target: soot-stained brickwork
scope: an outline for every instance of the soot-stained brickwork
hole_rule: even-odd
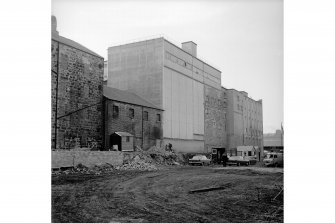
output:
[[[224,91],[215,89],[215,88],[209,86],[205,86],[205,145],[205,151],[210,152],[212,148],[226,148],[226,108],[227,104]]]
[[[57,36],[52,38],[52,93],[52,148],[54,148],[55,137],[57,142],[56,149],[69,149],[77,147],[90,147],[93,149],[101,149],[103,140],[103,108],[102,103],[103,67],[104,59],[100,57],[69,45],[72,41],[62,37]],[[56,120],[57,128],[57,134],[54,132]],[[61,40],[67,40],[66,44]],[[58,118],[55,120],[56,113]],[[78,44],[79,47],[84,47]]]
[[[107,149],[111,148],[110,141],[110,135],[116,132],[128,132],[134,136],[134,147],[138,146],[146,150],[152,146],[156,145],[156,141],[162,139],[162,110],[146,107],[141,106],[112,100],[105,98],[105,140],[105,148]],[[134,113],[132,118],[130,114],[130,109],[133,109]],[[117,107],[118,113],[116,113],[115,108],[113,113],[113,106]],[[160,117],[160,122],[158,119],[158,113]],[[144,139],[142,142],[142,138]]]

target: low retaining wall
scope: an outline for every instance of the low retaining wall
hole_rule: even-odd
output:
[[[114,166],[118,166],[123,164],[124,157],[124,153],[117,151],[66,151],[63,150],[59,151],[52,151],[52,168],[68,167],[77,165],[80,163],[88,167],[92,167],[95,165],[100,165],[108,163]]]

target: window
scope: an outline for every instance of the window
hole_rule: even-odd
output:
[[[119,115],[119,107],[114,105],[113,106],[113,118],[117,118]]]
[[[161,117],[160,114],[157,114],[157,121],[160,122],[161,121]]]
[[[148,112],[146,111],[144,111],[143,116],[143,120],[148,121]]]
[[[132,120],[134,117],[134,109],[131,109],[130,107],[129,112],[129,116]]]
[[[130,137],[128,136],[126,136],[126,142],[129,142],[130,141]]]

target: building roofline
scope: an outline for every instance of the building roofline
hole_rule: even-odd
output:
[[[68,38],[64,37],[60,35],[56,36],[54,35],[52,35],[51,39],[62,44],[75,49],[91,55],[97,57],[104,59],[103,57],[96,53],[86,47],[75,41]],[[75,43],[81,46],[84,49],[81,49],[77,47],[70,44],[66,43],[59,38],[60,37],[66,39]]]
[[[191,41],[185,41],[187,42],[182,42],[183,45],[183,43],[187,43],[191,42],[195,44],[196,46],[197,44],[195,42]]]
[[[143,107],[153,109],[164,111],[165,110],[158,107],[151,107],[138,104],[127,102],[119,100],[109,98],[106,96],[102,96],[109,100],[114,101],[120,103],[122,103],[132,105],[140,107]]]
[[[239,91],[233,88],[228,88],[230,89],[226,88],[224,89],[229,90],[233,90],[239,93],[240,93],[244,94],[241,92],[248,93],[245,91]],[[256,100],[248,96],[245,96],[248,98],[254,101],[254,102],[261,103],[262,99]]]
[[[217,71],[219,71],[222,75],[222,72],[218,69],[214,67],[213,66],[208,64],[208,63],[197,57],[196,57],[190,53],[186,51],[180,47],[168,40],[163,37],[163,41],[164,40],[178,48],[189,55],[199,60],[205,64],[209,66]],[[194,41],[190,41],[188,42],[192,42]]]
[[[135,39],[134,42],[125,43],[119,44],[112,46],[108,47],[107,50],[110,48],[118,47],[122,46],[129,45],[137,43],[150,41],[158,39],[164,39],[164,37],[157,37],[153,38],[150,38],[136,41]],[[130,41],[132,41],[131,39]]]
[[[163,111],[165,110],[161,108],[160,107],[155,105],[151,102],[149,100],[145,99],[137,94],[127,90],[122,90],[108,86],[103,86],[103,96],[108,99],[110,100],[128,104],[134,105],[142,107],[150,108]],[[143,104],[143,103],[134,101],[132,102],[127,99],[123,98],[116,99],[114,96],[114,98],[107,95],[107,90],[109,89],[114,92],[116,91],[120,92],[124,94],[130,94],[137,97],[141,100],[145,102],[148,105]],[[124,95],[123,96],[124,98]]]
[[[189,55],[199,60],[205,64],[209,66],[217,71],[219,71],[222,75],[222,72],[218,69],[209,64],[203,60],[197,57],[196,57],[183,49],[172,42],[163,37],[157,37],[159,38],[155,37],[157,38],[152,38],[144,40],[142,40],[135,42],[128,43],[122,44],[117,45],[109,47],[106,49],[109,50],[111,48],[116,47],[128,45],[132,44],[137,43],[143,42],[150,41],[157,39],[162,39],[167,42],[171,44],[184,52]],[[187,42],[191,42],[195,43],[193,41],[189,41]],[[186,43],[185,41],[184,43]]]

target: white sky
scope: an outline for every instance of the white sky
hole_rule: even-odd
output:
[[[283,121],[283,0],[214,0],[210,1],[172,0],[147,1],[87,0],[52,0],[52,14],[56,16],[60,35],[76,41],[104,57],[107,61],[107,48],[114,44],[130,42],[136,40],[163,34],[179,46],[186,41],[194,41],[198,46],[198,56],[222,72],[222,86],[248,92],[249,96],[255,100],[263,99],[263,127],[264,133],[273,132],[278,129]]]

